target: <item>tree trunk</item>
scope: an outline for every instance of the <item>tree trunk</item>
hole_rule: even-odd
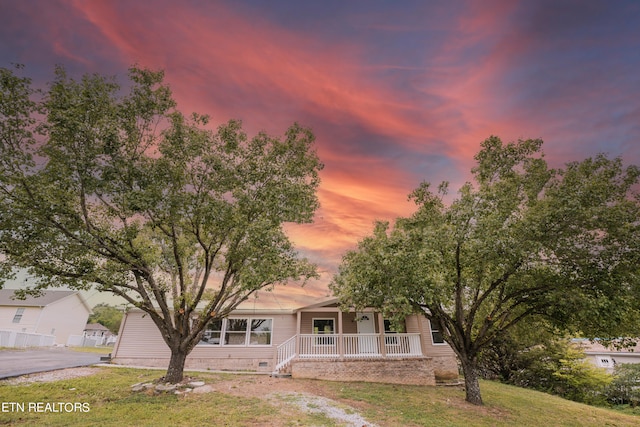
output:
[[[462,367],[465,380],[466,401],[475,405],[483,405],[479,384],[479,381],[477,365],[477,360],[461,360]]]
[[[183,375],[186,358],[189,352],[184,351],[179,348],[172,348],[170,362],[164,379],[165,381],[173,384],[181,382],[183,379]]]

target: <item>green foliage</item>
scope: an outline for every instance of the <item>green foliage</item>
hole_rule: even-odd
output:
[[[639,285],[640,207],[638,196],[631,191],[640,173],[636,166],[625,167],[620,158],[610,159],[603,155],[567,164],[564,169],[549,169],[538,139],[505,144],[495,136],[483,141],[473,172],[474,181],[461,186],[457,198],[447,205],[443,201],[449,187],[443,182],[435,194],[425,182],[410,195],[419,208],[411,217],[397,219],[392,227],[387,223],[377,222],[372,235],[360,240],[357,249],[347,252],[331,287],[344,305],[358,307],[373,306],[381,308],[386,315],[399,316],[413,312],[423,314],[434,322],[460,359],[465,375],[469,402],[480,404],[481,399],[477,384],[477,364],[480,351],[515,325],[533,315],[544,316],[553,326],[567,330],[580,330],[589,336],[611,337],[628,336],[636,331],[640,323]]]
[[[612,378],[605,370],[596,367],[586,360],[584,352],[568,338],[562,338],[557,331],[550,329],[547,322],[540,318],[533,317],[531,322],[516,325],[489,344],[483,350],[479,359],[479,368],[485,378],[495,378],[505,383],[550,393],[572,400],[589,404],[604,404],[606,399],[605,393]]]
[[[294,123],[281,138],[261,133],[249,139],[238,120],[232,120],[213,130],[208,127],[208,117],[194,113],[188,117],[178,111],[162,72],[131,68],[126,92],[111,78],[93,74],[76,81],[59,68],[47,90],[39,93],[18,71],[1,68],[0,77],[0,280],[11,276],[11,268],[25,268],[40,281],[34,289],[65,285],[74,288],[96,288],[119,296],[148,314],[175,355],[184,355],[194,347],[209,319],[224,317],[256,290],[291,280],[304,280],[316,276],[315,267],[299,257],[283,229],[285,222],[309,223],[318,205],[316,191],[322,166],[313,148],[314,137],[311,131]]]
[[[89,316],[88,323],[97,323],[101,324],[111,331],[114,334],[118,334],[123,315],[123,311],[122,310],[104,303],[100,303],[93,307],[91,316]]]
[[[619,364],[615,367],[613,379],[606,391],[607,399],[614,404],[619,405],[627,404],[633,407],[640,405],[640,364]]]
[[[612,380],[611,375],[607,373],[604,369],[596,367],[584,358],[584,353],[576,348],[569,346],[562,358],[558,360],[558,367],[553,373],[553,378],[551,392],[571,400],[577,401],[589,404],[600,404],[606,402],[603,393]]]
[[[562,336],[558,331],[551,328],[548,322],[538,316],[532,316],[527,321],[518,323],[497,337],[483,348],[478,360],[478,368],[483,378],[500,381],[504,383],[513,384],[525,387],[532,386],[525,381],[516,382],[514,378],[518,378],[529,369],[530,365],[538,360],[540,350],[555,348],[557,344],[565,344],[566,340],[558,337]]]

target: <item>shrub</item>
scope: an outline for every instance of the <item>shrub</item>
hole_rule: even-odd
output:
[[[622,364],[615,367],[613,379],[611,383],[606,390],[606,396],[609,401],[614,404],[619,405],[627,404],[634,407],[640,405],[640,364]]]
[[[613,377],[603,369],[596,367],[585,359],[584,352],[567,338],[560,338],[542,329],[525,331],[515,329],[511,336],[497,342],[484,352],[480,362],[485,378],[498,378],[501,382],[554,394],[568,399],[589,404],[605,404],[607,400],[607,392]]]

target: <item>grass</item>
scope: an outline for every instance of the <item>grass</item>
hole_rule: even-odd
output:
[[[132,392],[129,387],[134,383],[152,381],[160,377],[160,371],[145,370],[104,368],[96,375],[48,383],[35,383],[20,385],[0,384],[0,404],[5,403],[4,410],[12,402],[24,402],[25,411],[15,410],[6,413],[0,405],[0,425],[85,426],[89,425],[112,426],[156,426],[161,425],[184,426],[213,425],[222,426],[271,425],[281,418],[279,409],[258,398],[243,398],[216,392],[197,395],[191,393],[188,397],[169,394],[156,395]],[[28,411],[30,402],[88,403],[89,411],[62,413]],[[313,425],[316,419],[299,412],[287,425]]]
[[[107,355],[113,352],[113,347],[69,347],[69,349],[77,352],[81,352],[94,353]]]
[[[594,407],[570,401],[543,393],[483,380],[481,387],[485,406],[478,407],[465,402],[463,391],[458,388],[437,388],[410,386],[378,385],[371,387],[367,384],[350,384],[346,386],[339,386],[339,395],[343,398],[370,404],[364,415],[382,425],[431,426],[605,426],[633,426],[640,425],[640,417],[621,413],[613,410]],[[380,402],[379,406],[373,405],[376,401]]]
[[[87,403],[90,410],[86,412],[58,413],[43,413],[0,410],[0,425],[37,425],[60,426],[91,425],[112,426],[151,426],[164,425],[187,426],[197,425],[242,426],[258,425],[263,426],[338,426],[342,424],[321,414],[308,414],[282,401],[280,405],[255,397],[242,397],[222,392],[182,395],[155,395],[131,392],[130,386],[135,383],[155,380],[161,375],[161,371],[114,368],[101,368],[96,375],[48,383],[10,385],[0,382],[0,404],[12,402],[40,402]],[[640,426],[640,417],[580,404],[537,392],[485,381],[481,385],[485,406],[477,407],[466,403],[461,388],[408,386],[362,383],[345,383],[282,379],[281,381],[293,381],[307,387],[315,394],[337,401],[340,407],[353,409],[380,426]],[[210,383],[218,381],[232,381],[234,389],[248,389],[260,379],[250,375],[225,375],[199,372],[198,377]]]

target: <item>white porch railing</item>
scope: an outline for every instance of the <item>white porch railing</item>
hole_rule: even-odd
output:
[[[420,334],[414,333],[416,334],[387,334],[384,336],[385,342],[385,350],[387,357],[423,356],[420,341]]]
[[[420,333],[395,333],[386,335],[372,334],[303,334],[295,336],[286,341],[277,348],[276,372],[285,367],[296,357],[309,359],[336,358],[361,358],[359,359],[390,357],[413,357],[422,356],[420,340]],[[296,339],[298,339],[298,351],[296,355]]]
[[[343,334],[342,336],[344,357],[351,358],[358,358],[381,357],[382,355],[380,351],[380,338],[379,334]]]
[[[275,372],[279,372],[280,370],[284,368],[294,359],[296,354],[295,350],[296,346],[296,336],[293,336],[277,347],[277,362],[275,368]]]
[[[338,341],[338,335],[334,334],[299,334],[299,349],[298,356],[301,358],[305,357],[324,358],[334,358],[339,356]]]

